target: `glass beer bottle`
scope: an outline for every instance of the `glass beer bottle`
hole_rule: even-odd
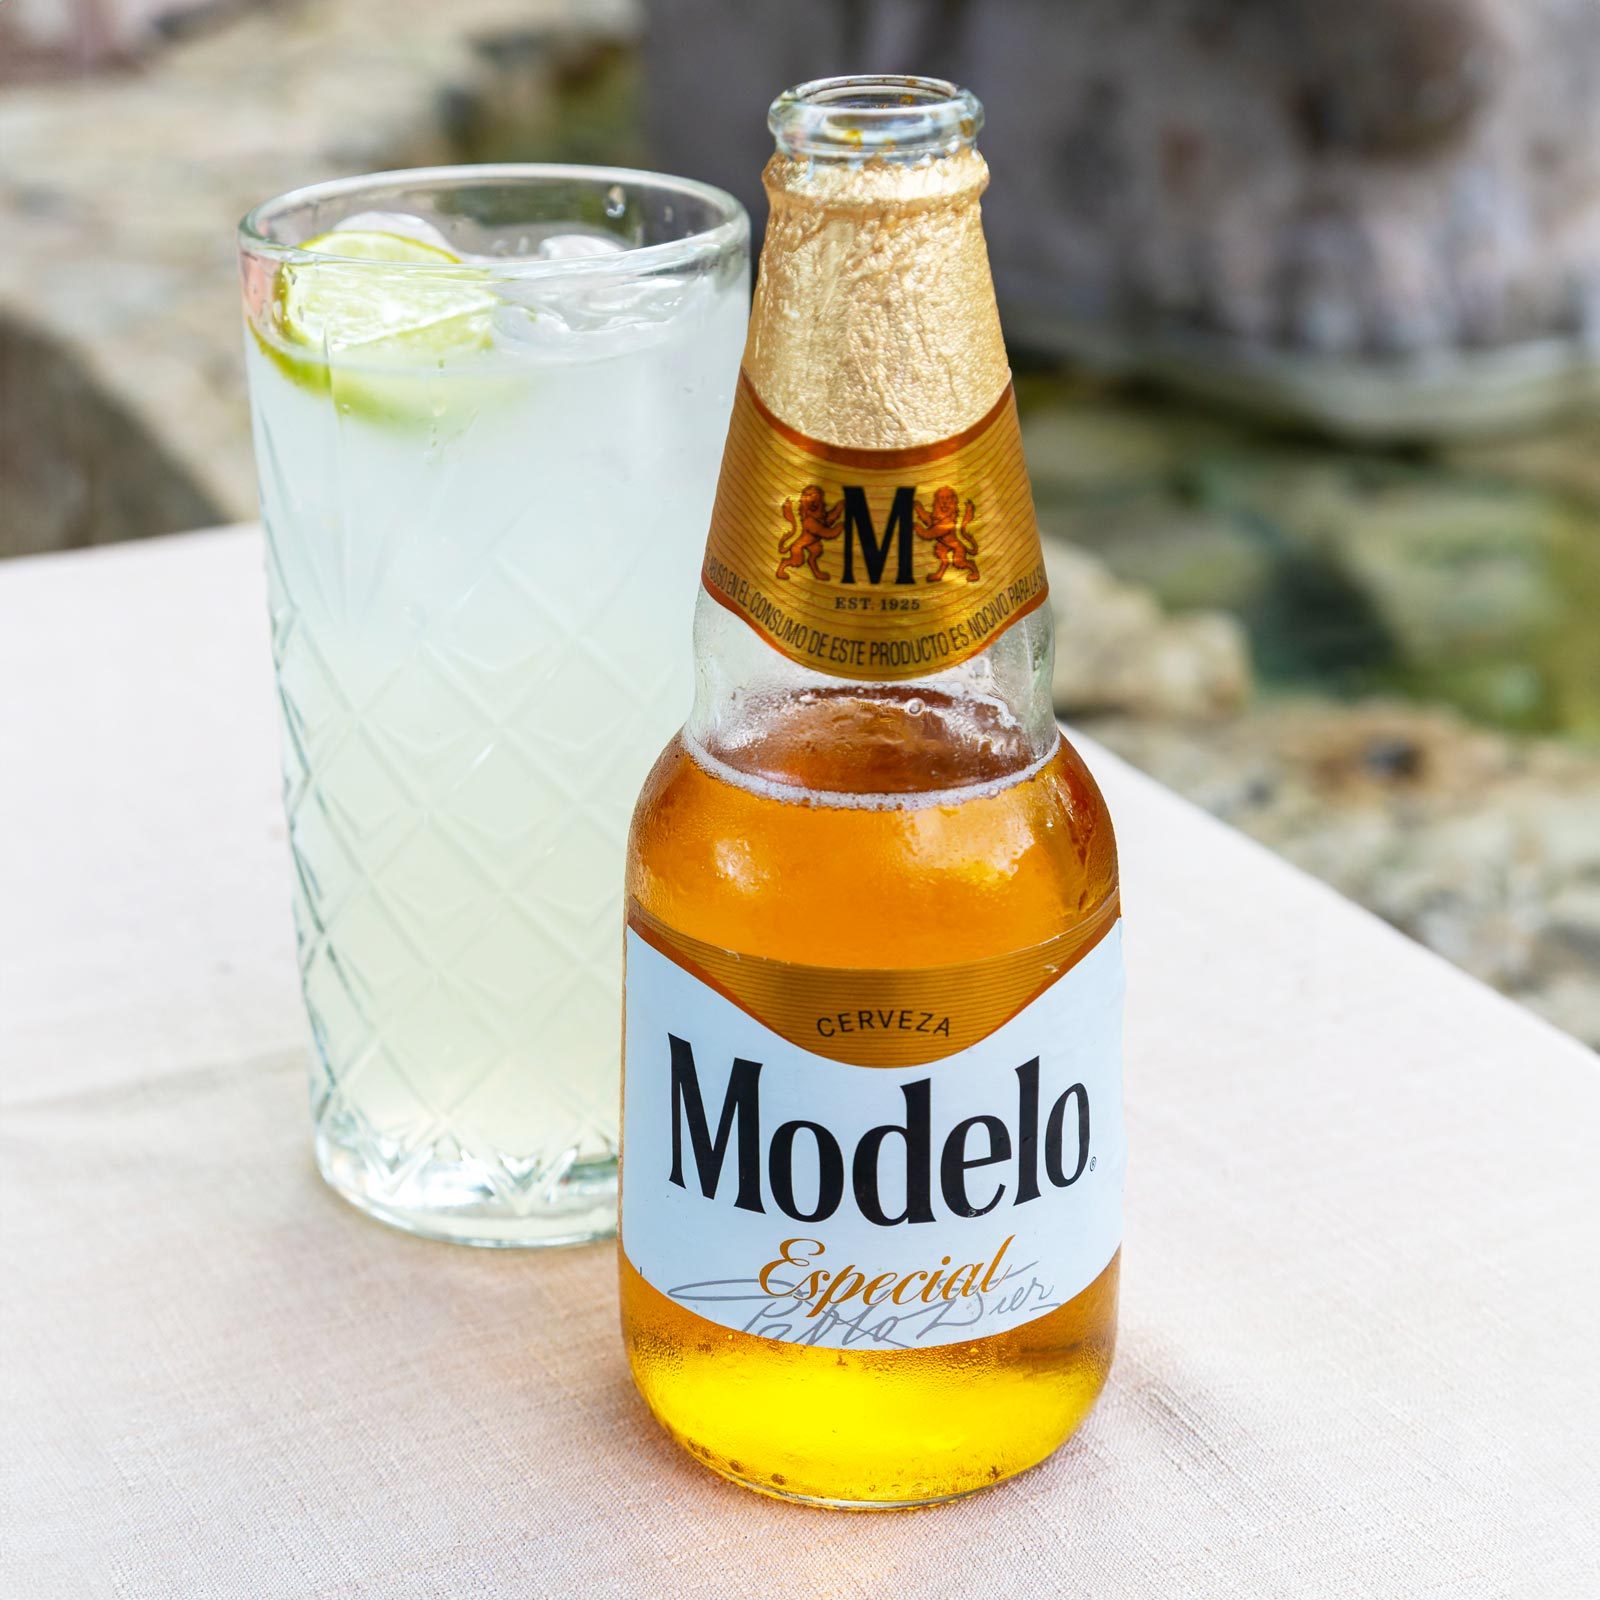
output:
[[[1123,1170],[1120,915],[1113,829],[1097,786],[1054,722],[1050,696],[1053,638],[1041,552],[979,214],[987,167],[973,146],[983,113],[973,96],[937,80],[864,77],[812,83],[779,97],[769,118],[778,148],[764,175],[772,214],[708,541],[695,628],[698,690],[690,721],[653,768],[635,811],[628,861],[620,1279],[623,1333],[636,1384],[655,1415],[689,1452],[719,1473],[764,1493],[846,1507],[919,1505],[994,1484],[1041,1461],[1078,1427],[1106,1380],[1115,1338]]]

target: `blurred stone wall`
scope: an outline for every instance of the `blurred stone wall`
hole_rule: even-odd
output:
[[[1527,421],[1600,395],[1600,6],[1585,0],[1175,0],[823,0],[801,7],[764,0],[654,0],[648,39],[654,142],[664,162],[729,186],[759,215],[750,136],[776,86],[842,71],[887,70],[950,76],[975,88],[989,110],[982,146],[996,175],[984,211],[1011,341],[1069,354],[1350,435],[1409,438],[1476,432]]]
[[[78,79],[12,82],[0,91],[0,556],[41,552],[254,517],[256,500],[242,365],[234,228],[248,206],[289,188],[339,175],[457,158],[493,158],[496,138],[512,139],[518,153],[585,158],[583,118],[563,128],[567,80],[607,71],[638,20],[630,4],[598,0],[303,0],[224,12],[119,70]]]
[[[253,0],[11,0],[0,7],[0,83],[71,76],[131,62],[199,17],[225,8],[237,9]]]

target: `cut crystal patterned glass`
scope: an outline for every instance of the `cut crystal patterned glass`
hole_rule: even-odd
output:
[[[620,220],[641,236],[609,259],[611,305],[639,273],[653,291],[640,313],[585,329],[572,310],[595,268],[579,261],[578,285],[488,256],[508,227],[533,254],[554,223],[539,207],[574,204],[571,172],[549,194],[537,169],[520,169],[489,223],[473,223],[465,177],[435,174],[413,194],[394,181],[377,200],[344,184],[336,211],[401,211],[427,217],[503,297],[516,333],[465,353],[379,364],[371,351],[299,350],[273,322],[279,274],[305,269],[283,247],[327,230],[334,201],[289,197],[275,237],[246,221],[244,254],[250,366],[301,975],[312,1040],[312,1106],[319,1166],[335,1188],[367,1211],[419,1233],[492,1245],[557,1242],[598,1236],[614,1227],[622,884],[627,823],[642,778],[689,708],[693,590],[743,334],[744,223],[732,201],[703,190],[701,232],[649,268],[651,185],[669,181],[637,179]],[[547,321],[571,336],[529,337]]]

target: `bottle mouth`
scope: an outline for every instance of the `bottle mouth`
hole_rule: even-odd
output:
[[[781,153],[803,157],[908,159],[953,154],[972,147],[985,119],[982,106],[972,93],[946,80],[912,76],[870,75],[817,79],[787,90],[772,103],[767,122]]]

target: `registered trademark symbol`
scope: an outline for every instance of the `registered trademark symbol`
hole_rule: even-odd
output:
[[[1095,1169],[1096,1163],[1096,1158],[1091,1157],[1089,1163],[1089,1168],[1091,1171]]]

